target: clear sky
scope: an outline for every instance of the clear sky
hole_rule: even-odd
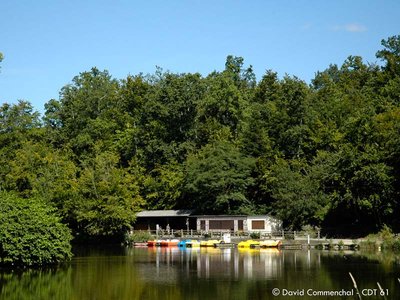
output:
[[[245,58],[245,66],[252,65],[259,81],[267,68],[276,71],[281,78],[285,73],[297,76],[309,83],[317,71],[322,71],[332,63],[340,65],[350,55],[361,55],[366,62],[376,63],[375,53],[382,48],[380,44],[381,40],[400,33],[400,1],[344,0],[303,0],[281,1],[190,0],[130,1],[116,0],[112,1],[88,0],[2,0],[0,4],[0,51],[4,56],[0,72],[0,103],[15,103],[18,99],[29,100],[37,110],[43,112],[45,103],[52,98],[58,99],[60,89],[71,81],[74,76],[95,66],[102,70],[107,69],[114,78],[123,79],[129,74],[154,73],[156,65],[172,72],[199,72],[205,76],[215,70],[223,70],[226,56],[231,54]]]

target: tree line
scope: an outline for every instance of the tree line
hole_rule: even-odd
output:
[[[12,104],[3,103],[0,110],[0,190],[5,193],[13,193],[24,199],[40,199],[55,210],[77,237],[117,237],[135,222],[135,213],[143,209],[169,209],[190,208],[205,214],[272,214],[282,219],[286,228],[297,230],[306,225],[317,226],[328,232],[354,233],[361,234],[377,231],[384,225],[399,231],[400,153],[400,36],[394,36],[382,41],[382,49],[377,52],[378,64],[365,63],[360,56],[349,56],[341,66],[332,64],[326,70],[317,72],[310,85],[293,75],[280,78],[276,72],[268,69],[258,82],[251,66],[245,66],[243,57],[228,56],[223,71],[215,71],[206,76],[195,73],[175,74],[158,68],[152,75],[130,75],[118,81],[107,72],[93,68],[74,77],[71,83],[61,88],[59,100],[52,99],[45,104],[45,112],[42,117],[27,100]]]

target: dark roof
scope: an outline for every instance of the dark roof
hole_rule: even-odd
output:
[[[137,217],[186,217],[190,216],[193,212],[193,210],[151,210],[147,211],[145,210],[136,214]]]
[[[191,215],[191,217],[201,218],[218,219],[240,218],[246,219],[248,218],[252,219],[253,218],[275,218],[269,215]]]
[[[195,217],[210,218],[228,218],[237,217],[235,218],[240,217],[245,218],[248,216],[246,215],[191,215],[191,217]]]

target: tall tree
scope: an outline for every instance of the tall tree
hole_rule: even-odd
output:
[[[45,117],[46,124],[52,126],[62,124],[59,132],[64,143],[73,149],[75,154],[79,156],[82,155],[92,156],[96,148],[106,150],[112,147],[113,134],[119,129],[125,125],[123,113],[117,109],[120,99],[118,96],[119,84],[117,80],[111,78],[107,71],[100,71],[96,68],[92,68],[91,72],[84,72],[74,78],[72,83],[62,88],[60,95],[60,104],[56,103],[54,100],[48,103]]]
[[[223,141],[219,141],[202,147],[198,153],[189,156],[185,165],[185,189],[187,192],[187,199],[191,199],[189,203],[201,212],[212,213],[222,213],[227,214],[251,212],[253,208],[251,201],[247,196],[247,191],[254,181],[250,175],[254,167],[254,159],[245,156],[231,143]]]
[[[319,172],[317,168],[307,165],[304,161],[278,159],[271,167],[266,181],[267,187],[263,187],[269,189],[273,200],[271,207],[273,212],[284,221],[285,227],[297,230],[301,229],[305,225],[321,225],[328,210],[329,206],[329,202],[327,197],[322,190],[318,176]]]
[[[114,153],[108,152],[104,152],[95,156],[94,158],[84,162],[82,171],[78,179],[78,191],[79,195],[74,206],[74,212],[77,223],[77,230],[90,236],[115,236],[123,233],[128,229],[135,219],[135,212],[139,211],[143,201],[139,193],[139,182],[140,178],[135,173],[135,168],[131,169],[126,169],[118,168],[119,157]]]
[[[384,49],[378,51],[376,56],[386,62],[386,64],[383,68],[384,70],[392,75],[396,76],[400,76],[400,35],[392,36],[385,40],[384,38],[381,43]]]

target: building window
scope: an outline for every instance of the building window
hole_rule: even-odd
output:
[[[209,229],[212,230],[234,230],[234,221],[232,220],[210,220],[209,223]]]
[[[260,230],[264,230],[265,228],[265,221],[263,220],[252,220],[252,229],[254,230],[258,229]]]

